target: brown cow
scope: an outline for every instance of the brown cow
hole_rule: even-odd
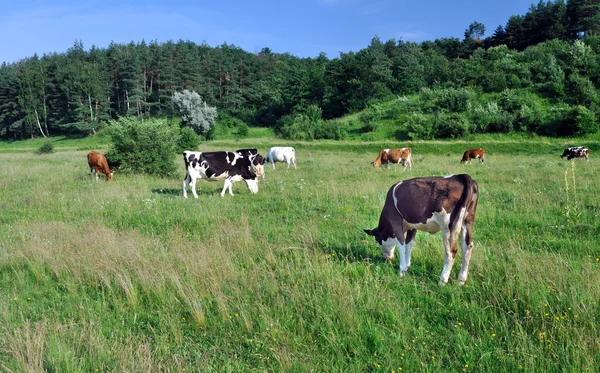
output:
[[[484,163],[485,157],[485,152],[484,148],[479,148],[477,149],[470,149],[464,152],[463,156],[460,163],[462,164],[466,164],[470,163],[472,159],[478,159],[480,163]]]
[[[467,279],[469,262],[473,245],[472,234],[478,199],[478,185],[469,175],[464,174],[441,177],[431,177],[417,178],[401,181],[389,189],[379,221],[378,227],[371,230],[363,230],[368,234],[374,236],[376,241],[382,249],[383,256],[387,259],[392,259],[394,254],[394,247],[398,247],[400,262],[400,275],[404,277],[410,265],[411,252],[417,230],[428,232],[433,234],[441,230],[444,249],[444,264],[440,279],[440,285],[447,284],[459,244],[461,242],[463,259],[458,278],[459,284],[464,284]]]
[[[94,151],[90,151],[87,156],[88,160],[88,165],[89,165],[92,177],[93,177],[95,173],[97,183],[98,181],[98,171],[102,172],[106,177],[106,181],[111,181],[113,176],[113,172],[111,172],[104,154]]]
[[[376,160],[370,164],[374,167],[378,167],[385,163],[389,169],[391,163],[397,164],[401,163],[404,167],[403,170],[406,170],[406,168],[412,169],[412,152],[410,147],[404,147],[406,148],[394,149],[383,149],[379,154]]]

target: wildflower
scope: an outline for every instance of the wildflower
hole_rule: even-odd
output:
[[[235,317],[238,317],[240,315],[237,313],[235,313]]]

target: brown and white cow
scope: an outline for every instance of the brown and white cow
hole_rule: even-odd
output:
[[[94,151],[90,151],[87,157],[90,170],[92,177],[93,177],[95,173],[96,181],[99,179],[98,175],[98,171],[102,172],[106,177],[106,181],[111,181],[113,176],[113,172],[109,169],[108,163],[104,155],[104,154]]]
[[[469,175],[464,174],[442,177],[431,177],[415,178],[398,182],[389,189],[379,221],[379,225],[375,228],[370,230],[363,230],[368,234],[374,236],[376,241],[382,249],[383,256],[387,259],[392,259],[394,255],[394,247],[398,247],[400,263],[400,276],[405,275],[411,263],[411,254],[417,230],[428,232],[433,234],[441,230],[444,249],[444,264],[440,279],[440,285],[447,284],[460,242],[462,249],[463,260],[458,279],[459,284],[463,285],[467,281],[469,263],[473,246],[472,233],[478,199],[478,185]]]
[[[383,149],[379,154],[376,160],[371,163],[373,167],[378,167],[385,163],[389,169],[391,163],[397,164],[401,163],[404,167],[403,170],[406,170],[406,168],[412,169],[412,152],[410,147],[404,147],[406,148],[392,149]]]
[[[586,148],[582,146],[578,146],[580,147],[572,147],[566,148],[561,156],[561,158],[567,157],[567,160],[570,160],[574,158],[585,158],[585,160],[589,160],[589,149]]]
[[[485,152],[484,148],[478,148],[476,149],[470,149],[464,152],[463,156],[460,163],[462,164],[466,164],[470,163],[472,159],[478,159],[480,164],[485,162]]]

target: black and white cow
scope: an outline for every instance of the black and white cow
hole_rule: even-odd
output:
[[[585,158],[585,160],[589,160],[589,150],[582,146],[578,146],[580,147],[572,147],[566,148],[561,156],[561,158],[567,157],[567,160],[570,160],[574,158]]]
[[[216,152],[204,152],[184,151],[184,161],[186,169],[186,174],[183,184],[183,197],[187,199],[187,186],[190,185],[194,197],[198,198],[196,190],[196,180],[199,178],[209,181],[213,181],[225,179],[224,187],[221,193],[222,198],[228,188],[229,194],[233,196],[232,187],[233,182],[244,180],[252,194],[258,193],[258,186],[257,175],[262,175],[264,159],[255,149],[242,149],[235,152],[218,151]]]
[[[444,249],[444,265],[440,278],[440,285],[448,283],[450,274],[458,248],[461,242],[463,259],[458,279],[459,284],[464,284],[467,279],[469,262],[473,245],[472,234],[478,199],[478,185],[469,175],[464,174],[441,177],[429,177],[417,178],[401,181],[390,188],[380,217],[378,227],[371,230],[363,230],[368,234],[374,236],[376,241],[380,245],[385,259],[392,259],[394,255],[394,247],[398,247],[400,263],[400,275],[404,277],[410,265],[410,258],[417,230],[428,232],[433,234],[441,230]]]

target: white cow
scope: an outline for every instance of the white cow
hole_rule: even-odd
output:
[[[271,147],[266,158],[267,162],[271,162],[274,170],[275,168],[275,162],[286,162],[289,168],[291,162],[296,169],[296,162],[295,149],[292,147]]]

